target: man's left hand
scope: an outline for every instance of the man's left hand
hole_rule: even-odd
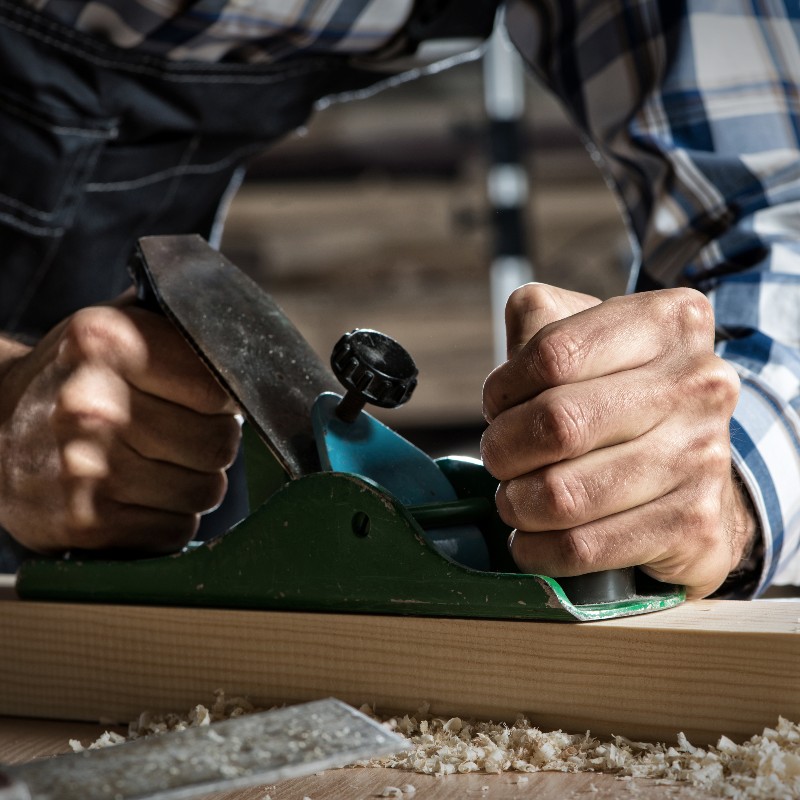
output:
[[[739,379],[732,367],[714,353],[714,316],[707,298],[692,289],[671,289],[613,298],[602,303],[596,298],[539,284],[519,288],[509,300],[506,314],[509,360],[490,375],[484,387],[484,411],[490,424],[482,440],[482,455],[487,469],[501,481],[496,500],[502,519],[516,530],[509,547],[517,564],[524,571],[559,577],[637,565],[657,580],[686,585],[688,597],[704,597],[716,590],[748,553],[757,526],[731,466],[729,422],[738,398]]]

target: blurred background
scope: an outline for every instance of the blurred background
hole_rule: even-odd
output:
[[[325,362],[339,335],[356,327],[375,328],[394,337],[410,351],[421,371],[417,391],[405,407],[375,414],[432,455],[457,454],[476,455],[482,426],[481,387],[494,362],[489,276],[493,250],[493,213],[487,192],[490,147],[482,61],[475,61],[409,82],[366,99],[333,106],[317,113],[308,126],[255,160],[230,209],[222,245],[222,252],[269,290]],[[524,77],[524,111],[519,130],[530,193],[524,212],[527,250],[537,280],[605,297],[624,292],[631,255],[615,200],[558,104],[529,76]]]

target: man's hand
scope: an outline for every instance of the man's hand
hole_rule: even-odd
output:
[[[224,470],[234,460],[240,437],[236,408],[172,325],[164,318],[140,309],[121,305],[86,308],[67,319],[31,350],[16,348],[0,372],[0,524],[26,547],[46,554],[74,548],[117,548],[158,553],[177,550],[195,535],[201,513],[219,505],[227,488]]]
[[[637,565],[657,580],[686,585],[688,597],[703,597],[716,590],[747,553],[755,534],[755,522],[731,467],[729,424],[738,396],[739,380],[735,371],[715,354],[713,310],[703,295],[690,289],[663,290],[600,301],[593,297],[533,283],[513,293],[506,312],[509,360],[489,375],[484,388],[484,411],[490,424],[482,440],[483,463],[501,481],[496,500],[503,521],[516,528],[509,547],[520,569],[559,577]]]

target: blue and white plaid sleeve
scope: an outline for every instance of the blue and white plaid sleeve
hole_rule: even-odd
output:
[[[772,583],[800,585],[800,3],[784,0],[762,5],[736,0],[606,0],[507,0],[506,24],[510,37],[535,73],[560,97],[622,201],[638,255],[638,290],[689,284],[704,291],[713,302],[718,328],[718,354],[737,368],[743,387],[730,429],[734,466],[749,492],[763,532],[764,564],[754,595]]]

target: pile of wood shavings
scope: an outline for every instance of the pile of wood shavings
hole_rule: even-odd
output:
[[[86,747],[78,740],[74,739],[69,740],[70,747],[75,752],[106,747],[147,736],[207,725],[211,723],[265,710],[254,706],[246,697],[226,697],[224,690],[216,690],[214,694],[214,700],[209,709],[201,703],[185,714],[174,713],[158,714],[146,710],[137,719],[129,723],[127,737],[113,731],[106,731],[95,741]]]
[[[476,772],[497,773],[509,771],[526,772],[551,771],[574,772],[599,772],[623,778],[648,778],[664,783],[687,784],[722,798],[741,800],[794,800],[800,796],[800,726],[780,717],[776,729],[767,729],[740,745],[723,736],[716,745],[703,749],[692,745],[682,733],[678,734],[676,746],[638,742],[619,736],[605,743],[587,733],[579,735],[559,731],[543,732],[522,716],[512,725],[428,716],[428,708],[423,706],[416,717],[395,717],[383,720],[384,724],[407,738],[411,744],[409,750],[395,756],[370,761],[367,765],[405,769],[435,775]],[[372,713],[370,706],[363,706],[362,712]]]
[[[359,709],[408,739],[409,749],[397,755],[361,763],[353,766],[378,766],[434,775],[477,772],[487,773],[556,771],[567,772],[595,772],[616,775],[619,779],[645,778],[664,783],[688,785],[729,800],[794,800],[800,796],[800,725],[780,718],[775,729],[768,728],[740,745],[722,736],[714,747],[695,747],[680,733],[675,746],[637,742],[618,735],[606,743],[586,734],[571,734],[560,731],[543,732],[522,716],[512,725],[431,716],[426,704],[413,716],[379,717],[369,705]],[[262,710],[243,697],[228,698],[219,689],[209,709],[200,704],[186,715],[144,713],[129,726],[128,739],[196,726]],[[127,739],[122,735],[106,732],[90,748],[109,746]],[[74,750],[85,749],[77,740],[70,741]]]

